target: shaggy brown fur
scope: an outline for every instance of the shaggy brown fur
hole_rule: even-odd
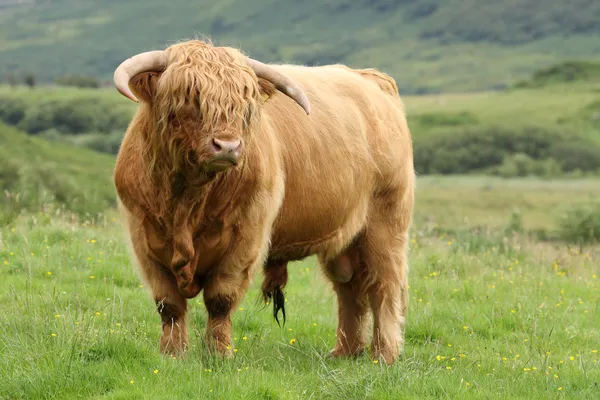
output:
[[[246,294],[254,268],[264,266],[263,293],[268,297],[281,292],[287,281],[287,263],[316,254],[337,295],[339,321],[334,356],[358,355],[365,347],[366,320],[370,310],[373,316],[373,356],[392,364],[402,350],[405,316],[408,302],[407,273],[408,232],[413,208],[414,175],[411,137],[394,80],[375,69],[356,70],[340,65],[313,67],[286,65],[272,66],[295,81],[305,91],[313,109],[309,116],[291,99],[277,91],[270,82],[257,78],[236,49],[213,46],[200,41],[187,41],[168,48],[169,62],[165,72],[139,74],[129,85],[141,104],[126,133],[117,160],[114,179],[133,252],[143,277],[148,283],[162,319],[161,351],[178,352],[187,347],[186,300],[202,292],[208,313],[207,338],[221,354],[231,354],[231,312]],[[243,141],[239,165],[216,173],[209,168],[210,139]]]

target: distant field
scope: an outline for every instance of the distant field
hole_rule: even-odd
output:
[[[161,326],[151,300],[131,266],[119,224],[112,211],[96,223],[77,222],[44,213],[22,217],[0,228],[0,371],[0,399],[61,398],[135,399],[139,398],[268,399],[324,398],[343,399],[449,398],[597,398],[600,369],[600,248],[587,246],[583,251],[556,243],[535,242],[523,236],[505,236],[502,231],[513,207],[522,207],[527,226],[550,226],[557,210],[572,201],[584,201],[587,194],[598,194],[600,182],[491,181],[469,178],[419,179],[416,226],[411,237],[410,270],[410,300],[404,358],[391,368],[373,363],[366,354],[355,360],[331,360],[326,357],[335,340],[335,299],[312,258],[290,265],[290,283],[286,290],[288,320],[284,328],[278,328],[269,309],[257,304],[260,274],[234,317],[235,359],[224,361],[209,357],[203,350],[202,337],[206,320],[202,299],[191,300],[190,336],[192,350],[184,359],[159,356],[157,345]],[[437,234],[422,221],[427,217],[443,226],[459,230],[458,234]],[[474,225],[485,225],[491,232],[471,230]],[[488,184],[495,188],[491,191],[481,191]]]
[[[415,136],[425,134],[438,130],[453,131],[466,127],[481,128],[492,126],[515,130],[526,127],[544,127],[551,130],[560,129],[568,130],[573,136],[587,136],[600,144],[600,122],[593,116],[600,112],[600,82],[585,82],[587,83],[556,84],[544,88],[509,90],[502,92],[454,93],[435,95],[413,96],[403,96],[410,123]],[[439,116],[449,116],[445,120]],[[439,117],[427,119],[428,116]]]
[[[497,0],[493,2],[482,0],[341,0],[290,2],[263,0],[184,1],[132,0],[125,2],[110,1],[101,3],[89,0],[30,1],[26,5],[3,8],[0,13],[0,80],[8,71],[20,75],[31,71],[41,80],[49,80],[65,74],[86,74],[109,80],[118,63],[137,52],[163,48],[177,41],[197,37],[210,36],[216,43],[239,47],[253,56],[267,62],[298,62],[312,65],[342,62],[358,67],[378,67],[392,74],[404,92],[419,93],[493,89],[506,86],[529,75],[533,70],[561,61],[575,59],[598,59],[600,55],[600,7],[596,1],[573,0],[569,3],[559,0]]]
[[[502,228],[508,225],[514,212],[522,217],[523,228],[530,230],[550,230],[557,229],[557,223],[569,208],[600,201],[600,179],[586,179],[544,180],[523,178],[519,179],[506,179],[490,177],[469,177],[463,176],[453,177],[427,176],[417,179],[417,200],[415,221],[419,225],[430,222],[446,229],[459,229],[479,227],[489,227]]]

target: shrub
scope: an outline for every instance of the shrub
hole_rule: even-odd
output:
[[[560,163],[563,170],[567,172],[573,171],[578,169],[582,171],[592,171],[600,169],[600,155],[598,147],[584,140],[571,141],[573,140],[562,143],[554,143],[549,150],[548,155],[556,160]]]
[[[439,129],[427,135],[413,135],[415,167],[419,174],[430,174],[435,173],[446,174],[465,173],[477,171],[486,171],[505,176],[518,176],[531,175],[550,176],[557,173],[579,169],[584,172],[597,171],[600,166],[600,148],[595,143],[581,139],[573,141],[572,136],[565,132],[533,127],[511,130],[492,126],[485,129],[470,127],[461,130]]]
[[[81,75],[69,75],[60,77],[55,80],[56,84],[63,86],[71,86],[85,88],[98,88],[100,85],[99,81],[93,77]]]
[[[587,205],[570,208],[566,213],[559,221],[559,234],[560,238],[568,242],[581,245],[592,242],[597,242],[600,238],[600,201]]]
[[[84,146],[100,152],[112,154],[117,154],[121,144],[124,133],[117,131],[109,134],[95,133],[80,135],[69,141],[78,146]]]
[[[509,154],[505,156],[502,164],[489,170],[492,175],[497,175],[505,178],[516,177],[534,176],[543,177],[551,177],[561,175],[563,171],[559,162],[551,158],[547,158],[542,160],[536,160],[524,153],[517,153],[513,154]]]
[[[11,95],[0,96],[0,120],[10,125],[15,126],[30,134],[37,134],[52,129],[64,134],[75,135],[91,132],[109,133],[116,130],[124,131],[127,127],[131,116],[131,110],[126,107],[116,107],[113,101],[98,97],[61,97],[51,96],[39,98],[27,102],[20,97]]]
[[[556,83],[579,81],[591,81],[600,79],[600,63],[583,61],[570,61],[550,66],[550,67],[535,71],[530,80],[521,81],[516,83],[514,87],[521,88],[535,88],[547,86]]]
[[[429,113],[421,114],[413,118],[421,124],[421,125],[429,127],[434,126],[449,126],[472,125],[478,122],[477,118],[469,112],[461,112],[459,113]]]
[[[0,120],[1,120],[10,125],[17,125],[25,116],[27,106],[26,102],[21,99],[5,97],[0,97]]]

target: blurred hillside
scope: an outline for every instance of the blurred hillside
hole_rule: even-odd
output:
[[[299,62],[313,65],[340,62],[359,67],[374,66],[392,74],[397,80],[403,94],[433,93],[443,91],[481,90],[504,87],[530,75],[534,70],[567,60],[600,58],[600,2],[596,0],[432,0],[307,0],[301,1],[247,0],[195,1],[173,0],[169,2],[153,0],[106,1],[78,0],[0,0],[0,75],[33,73],[39,81],[48,81],[64,75],[76,74],[108,79],[119,62],[136,52],[164,47],[176,41],[197,36],[210,35],[215,43],[240,47],[252,56],[268,62]]]
[[[55,211],[56,205],[82,216],[99,213],[116,204],[113,184],[111,179],[114,157],[84,148],[75,147],[66,143],[54,143],[27,135],[12,128],[0,123],[0,225],[11,220],[24,209],[32,212],[43,211]]]

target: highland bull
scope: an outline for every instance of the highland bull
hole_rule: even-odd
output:
[[[373,318],[372,356],[393,364],[402,349],[408,300],[407,246],[414,201],[414,175],[411,137],[395,81],[377,69],[354,69],[341,65],[312,67],[289,65],[268,65],[247,57],[241,51],[194,40],[176,44],[163,51],[143,52],[126,60],[115,70],[114,81],[119,92],[140,105],[125,134],[116,162],[114,181],[134,257],[154,299],[162,321],[161,352],[176,353],[186,349],[188,343],[186,321],[187,300],[202,292],[208,315],[206,333],[209,344],[221,354],[231,354],[231,313],[245,296],[255,267],[264,268],[263,295],[274,300],[276,314],[283,304],[282,291],[287,282],[287,263],[316,255],[337,296],[338,313],[337,343],[331,352],[333,356],[355,356],[365,349],[369,313]]]

